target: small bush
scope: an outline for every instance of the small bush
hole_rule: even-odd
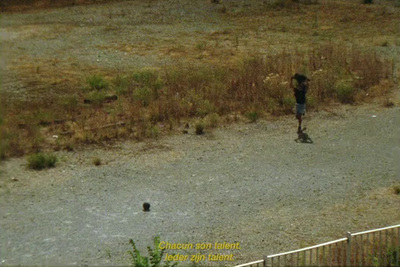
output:
[[[87,81],[90,87],[90,89],[101,90],[109,89],[108,88],[109,84],[108,83],[102,76],[98,75],[94,75],[89,78],[88,79]]]
[[[173,263],[171,266],[171,262],[167,261],[162,265],[161,263],[165,249],[161,249],[159,248],[160,242],[160,237],[156,236],[154,239],[154,249],[149,246],[147,248],[149,255],[149,257],[145,257],[141,255],[141,253],[137,248],[135,242],[131,239],[130,238],[129,242],[132,247],[132,251],[128,251],[131,257],[132,264],[130,265],[133,267],[170,267],[177,266],[178,263]]]
[[[373,0],[363,0],[363,3],[366,4],[372,4],[373,2]]]
[[[247,112],[245,113],[245,117],[249,119],[251,123],[252,122],[256,122],[259,119],[260,115],[257,111],[250,111],[252,112]]]
[[[201,135],[205,133],[204,132],[205,125],[203,121],[197,121],[195,124],[195,132],[197,135]]]
[[[57,161],[58,160],[56,156],[51,154],[37,153],[28,157],[28,166],[30,169],[39,170],[46,168],[50,168],[54,167]]]
[[[354,101],[355,94],[355,90],[353,86],[347,82],[339,81],[336,85],[335,87],[338,100],[342,103],[353,103]]]

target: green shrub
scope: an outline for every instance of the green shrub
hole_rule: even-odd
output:
[[[36,154],[32,154],[32,155],[28,157],[28,166],[30,169],[39,170],[46,168],[53,168],[58,160],[56,156],[51,154],[37,153]]]
[[[249,111],[251,112],[246,112],[245,115],[245,117],[249,119],[251,123],[252,122],[255,122],[259,119],[260,115],[257,111]]]
[[[355,94],[355,90],[353,86],[348,82],[343,81],[339,81],[335,86],[335,87],[337,98],[341,103],[353,103],[354,101]]]
[[[166,267],[173,266],[177,266],[177,262],[171,265],[169,261],[164,262],[164,265],[161,265],[162,258],[165,251],[164,249],[160,249],[159,247],[160,243],[160,239],[158,236],[154,238],[154,249],[149,246],[147,248],[150,257],[146,257],[142,256],[140,252],[137,248],[135,243],[132,239],[128,240],[132,247],[132,251],[128,251],[129,255],[130,253],[132,263],[131,266],[136,267],[159,267],[163,266]]]
[[[204,130],[205,126],[204,122],[200,120],[201,121],[197,121],[195,124],[195,132],[197,135],[201,135],[204,134]]]
[[[90,89],[101,90],[103,90],[108,89],[109,85],[108,83],[102,76],[98,75],[94,75],[90,77],[89,77],[87,81],[90,87]]]

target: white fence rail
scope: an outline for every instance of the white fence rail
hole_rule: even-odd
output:
[[[400,250],[400,224],[392,226],[356,233],[347,233],[347,237],[321,244],[296,250],[267,256],[263,260],[259,260],[235,266],[237,267],[261,267],[308,266],[344,266],[348,267],[353,266],[387,266],[400,267],[400,262],[399,258]]]

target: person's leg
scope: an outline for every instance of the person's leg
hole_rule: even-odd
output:
[[[297,118],[299,123],[298,126],[298,132],[301,132],[301,128],[302,118],[301,114],[296,114],[296,118]]]

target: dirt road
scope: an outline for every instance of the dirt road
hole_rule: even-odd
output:
[[[188,243],[240,242],[240,250],[200,251],[204,255],[211,253],[233,254],[233,262],[222,262],[228,265],[260,259],[267,254],[343,237],[346,231],[358,231],[396,224],[400,222],[400,197],[392,192],[390,187],[399,180],[399,130],[399,107],[385,108],[371,104],[357,107],[344,106],[333,111],[309,114],[306,122],[312,143],[295,143],[295,121],[291,116],[278,121],[261,121],[255,124],[241,123],[216,130],[203,136],[193,135],[193,129],[186,135],[173,136],[149,143],[122,143],[111,149],[92,149],[76,152],[58,152],[60,160],[56,168],[42,171],[27,170],[25,159],[12,159],[1,164],[1,265],[128,265],[129,238],[133,238],[143,252],[156,235],[171,243]],[[151,212],[142,212],[141,207],[145,200],[151,204]],[[91,161],[97,156],[105,163],[97,168]],[[194,254],[196,250],[168,252]],[[221,262],[199,262],[203,264],[221,265]],[[190,261],[183,261],[180,266],[188,265]]]

